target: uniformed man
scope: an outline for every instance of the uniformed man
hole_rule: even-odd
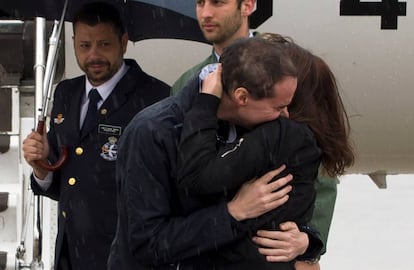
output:
[[[60,82],[56,88],[50,122],[50,129],[46,136],[33,131],[23,142],[24,157],[33,169],[31,184],[34,193],[49,197],[59,202],[58,231],[55,254],[55,269],[72,269],[77,270],[106,269],[106,263],[111,243],[114,236],[117,221],[115,175],[115,164],[119,140],[127,124],[137,112],[163,98],[169,95],[169,86],[143,72],[134,60],[122,59],[127,47],[128,37],[116,8],[106,3],[91,3],[84,6],[75,14],[73,25],[75,54],[79,66],[85,75]],[[68,151],[67,160],[61,168],[52,173],[39,166],[39,161],[55,163],[58,158],[60,145],[64,145]]]

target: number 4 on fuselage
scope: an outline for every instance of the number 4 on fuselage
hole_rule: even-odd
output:
[[[398,29],[398,16],[406,16],[406,2],[399,2],[399,0],[384,0],[376,2],[362,2],[358,0],[340,0],[340,16],[381,16],[381,29]]]

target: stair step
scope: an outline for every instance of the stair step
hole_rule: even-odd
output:
[[[0,242],[17,242],[17,229],[18,225],[17,214],[17,199],[18,197],[16,193],[5,192],[2,188],[3,185],[0,185]]]

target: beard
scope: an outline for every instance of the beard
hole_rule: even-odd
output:
[[[221,23],[217,24],[217,31],[213,32],[208,32],[203,29],[203,33],[205,37],[209,42],[219,44],[223,43],[229,40],[240,30],[242,23],[242,19],[240,13],[235,14],[237,15],[226,17],[224,21]]]
[[[99,85],[109,80],[116,72],[108,61],[99,60],[96,60],[85,63],[84,71],[89,81],[95,85]],[[97,68],[93,67],[97,65],[101,67]]]

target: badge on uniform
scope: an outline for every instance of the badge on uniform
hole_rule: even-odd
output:
[[[104,144],[101,148],[101,152],[100,156],[104,159],[108,161],[115,161],[117,158],[118,145],[116,144],[118,140],[116,137],[115,137],[112,136],[108,138],[108,142]]]
[[[120,136],[122,133],[122,128],[121,126],[117,126],[104,124],[99,124],[98,129],[98,133],[103,134],[105,134],[113,136]]]
[[[64,119],[63,115],[59,113],[54,119],[54,123],[57,124],[61,124],[64,120]]]

